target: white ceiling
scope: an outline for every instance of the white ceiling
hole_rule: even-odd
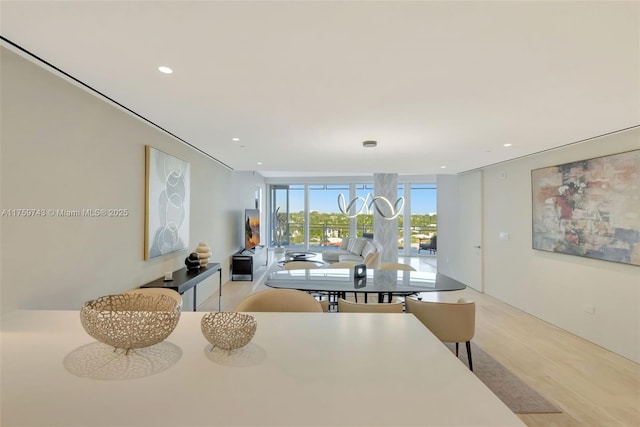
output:
[[[406,174],[458,173],[640,124],[640,2],[399,2],[301,2],[77,1],[73,2],[1,1],[1,36],[47,61],[236,170],[257,170],[266,176],[384,172]],[[378,140],[378,147],[364,151],[362,140]],[[169,65],[175,72],[167,76],[156,71],[159,65]]]

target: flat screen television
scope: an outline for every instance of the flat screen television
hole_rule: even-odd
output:
[[[245,209],[245,250],[249,250],[253,249],[260,244],[260,211],[257,209]]]

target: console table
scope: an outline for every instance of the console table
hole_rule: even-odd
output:
[[[221,268],[221,263],[209,263],[206,267],[202,267],[196,270],[189,270],[185,267],[173,273],[173,281],[164,281],[164,277],[155,280],[141,286],[141,288],[165,288],[175,290],[181,295],[185,293],[189,289],[193,288],[193,311],[196,311],[196,285],[213,274],[219,271],[219,311],[221,311],[221,289],[222,285]]]

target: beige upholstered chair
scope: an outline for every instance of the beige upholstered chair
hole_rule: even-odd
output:
[[[374,268],[381,270],[391,270],[412,271],[417,271],[413,267],[407,264],[400,263],[394,262],[383,262],[385,263],[380,263]],[[388,297],[390,301],[392,297],[390,293]],[[369,295],[374,296],[379,299],[381,296]],[[384,293],[382,297],[384,299]],[[357,301],[357,295],[356,297],[356,303]]]
[[[236,308],[235,312],[323,312],[321,304],[311,295],[302,291],[290,289],[268,289],[251,294],[245,298]]]
[[[394,270],[411,271],[415,271],[417,270],[413,267],[407,264],[391,262],[385,262],[380,264],[377,269],[384,270]]]
[[[297,270],[312,269],[316,269],[320,268],[316,263],[309,261],[289,261],[283,265],[283,270]],[[322,306],[323,311],[328,312],[329,310],[329,301],[321,299],[323,295],[317,295]]]
[[[353,269],[355,265],[359,265],[362,263],[355,261],[341,261],[329,264],[326,268],[331,269],[348,268]],[[335,299],[332,299],[333,294],[332,296],[331,293],[328,297],[335,305]],[[357,293],[354,292],[354,297],[357,303]],[[342,292],[344,293],[338,293],[338,297],[340,295],[346,296],[346,293]],[[327,306],[331,303],[327,302]],[[375,254],[370,254],[373,255]],[[328,312],[328,307],[327,310]]]
[[[373,252],[369,254],[364,258],[364,264],[368,267],[366,268],[377,269],[380,264],[380,252]]]
[[[433,302],[421,301],[408,297],[405,300],[406,311],[415,315],[440,341],[456,343],[456,356],[458,356],[458,344],[465,341],[469,363],[469,368],[473,371],[470,342],[474,335],[475,331],[475,304],[473,300],[461,298],[455,303]]]
[[[338,312],[365,313],[403,313],[403,305],[401,301],[396,301],[389,303],[363,303],[351,302],[339,297],[338,302]]]
[[[316,263],[308,261],[289,261],[284,264],[283,267],[284,270],[311,269],[316,269],[319,267]]]
[[[341,261],[329,264],[324,268],[329,269],[353,269],[355,265],[359,265],[360,263],[356,261]],[[328,293],[320,302],[322,305],[324,311],[326,312],[330,311],[330,306],[335,306],[336,302],[336,297],[340,293]]]
[[[133,293],[137,293],[144,294],[155,295],[159,294],[166,295],[174,299],[181,308],[182,306],[182,298],[180,294],[176,291],[171,289],[165,288],[139,288],[123,292],[128,294]]]

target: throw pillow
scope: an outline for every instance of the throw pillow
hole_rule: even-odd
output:
[[[350,252],[356,255],[361,255],[362,252],[364,247],[367,242],[365,239],[358,238],[353,240],[355,240],[353,247],[349,249]]]
[[[347,250],[348,250],[349,243],[353,240],[351,237],[346,237],[342,239],[342,243],[341,244],[340,249]]]

